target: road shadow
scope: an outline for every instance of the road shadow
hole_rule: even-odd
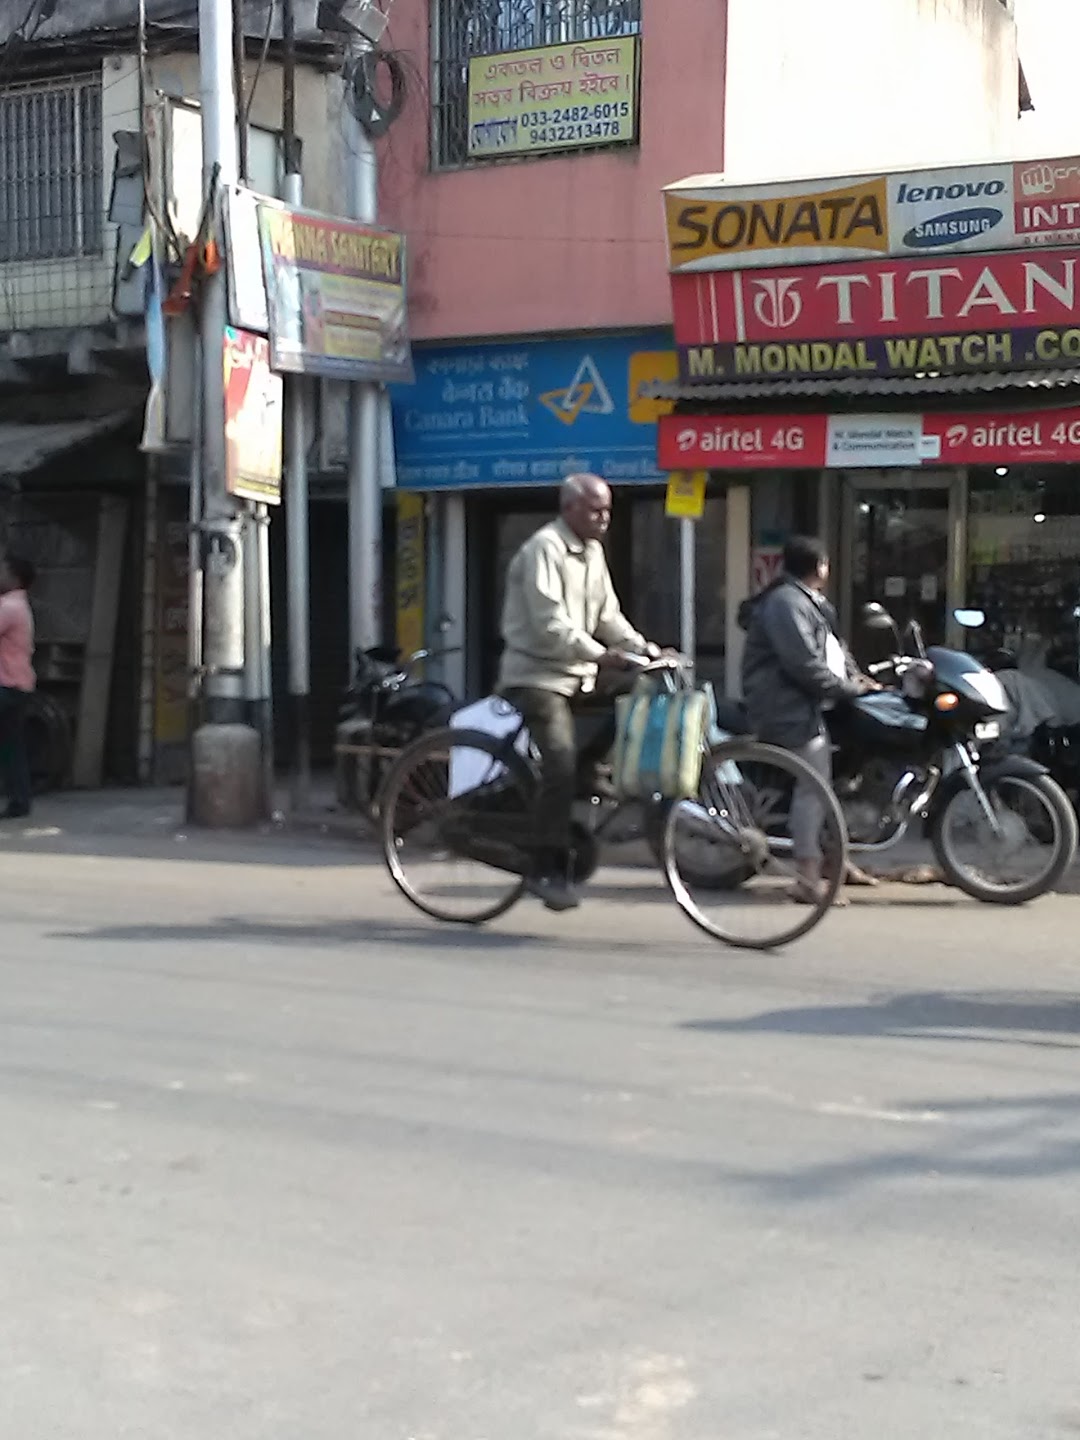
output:
[[[1062,1048],[1080,1048],[1080,999],[1025,992],[996,992],[992,995],[954,992],[915,992],[895,994],[863,1004],[781,1009],[737,1020],[713,1019],[686,1021],[681,1028],[718,1035],[755,1034],[837,1037],[913,1038],[993,1044],[1053,1045]],[[1054,1040],[1055,1036],[1069,1036],[1070,1040]]]
[[[6,855],[161,861],[176,861],[185,863],[269,867],[323,868],[339,866],[382,867],[382,855],[372,842],[309,829],[271,828],[255,831],[207,831],[178,827],[118,833],[103,829],[95,832],[72,830],[43,821],[23,829],[0,831],[0,857]]]
[[[356,919],[310,922],[269,921],[247,916],[223,916],[192,923],[141,923],[52,932],[49,939],[135,944],[166,943],[174,944],[237,943],[289,947],[336,947],[367,944],[397,944],[425,950],[472,951],[501,951],[544,943],[541,936],[484,930],[466,926],[406,924],[367,919]]]
[[[737,1182],[770,1201],[801,1204],[827,1202],[866,1188],[895,1192],[998,1182],[1019,1182],[1080,1174],[1080,1091],[957,1098],[926,1095],[896,1097],[883,1088],[872,1100],[806,1103],[798,1096],[789,1102],[814,1112],[815,1123],[855,1127],[849,1137],[833,1131],[825,1145],[830,1158],[775,1170],[741,1170]],[[974,1045],[1080,1051],[1080,999],[1019,991],[993,993],[910,992],[889,995],[865,1004],[773,1010],[739,1020],[689,1021],[679,1028],[715,1036],[756,1035],[929,1041],[953,1047]],[[836,1159],[837,1143],[844,1152]]]
[[[972,1100],[941,1100],[924,1096],[895,1103],[895,1117],[908,1116],[908,1122],[889,1133],[905,1134],[910,1143],[869,1151],[862,1145],[849,1156],[771,1174],[742,1172],[741,1181],[773,1200],[800,1203],[830,1201],[858,1189],[916,1187],[921,1191],[1002,1183],[1053,1180],[1080,1173],[1080,1093],[1074,1091]]]

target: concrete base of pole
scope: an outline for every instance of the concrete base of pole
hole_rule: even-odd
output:
[[[192,764],[190,818],[194,824],[210,828],[241,828],[253,826],[263,817],[263,776],[259,733],[250,726],[239,724],[204,724],[195,732],[192,742]]]

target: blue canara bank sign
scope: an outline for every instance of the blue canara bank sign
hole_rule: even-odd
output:
[[[671,406],[642,397],[641,390],[652,382],[677,378],[677,362],[669,332],[657,331],[632,335],[442,346],[414,350],[416,384],[392,387],[398,487],[416,489],[453,489],[553,484],[569,473],[590,470],[613,483],[659,483],[663,478],[656,464],[656,419]]]

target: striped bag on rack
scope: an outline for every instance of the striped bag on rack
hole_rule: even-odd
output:
[[[672,800],[692,799],[697,793],[701,774],[703,744],[710,721],[709,697],[701,690],[670,693],[640,693],[619,697],[616,703],[617,730],[614,757],[614,784],[622,799],[648,800],[658,796]]]

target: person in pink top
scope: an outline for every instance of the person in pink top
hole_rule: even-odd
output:
[[[9,554],[0,568],[0,743],[6,748],[8,808],[0,816],[3,820],[27,817],[31,809],[31,784],[25,734],[26,712],[36,681],[32,660],[34,649],[34,623],[28,595],[36,575],[34,565],[25,558]]]

